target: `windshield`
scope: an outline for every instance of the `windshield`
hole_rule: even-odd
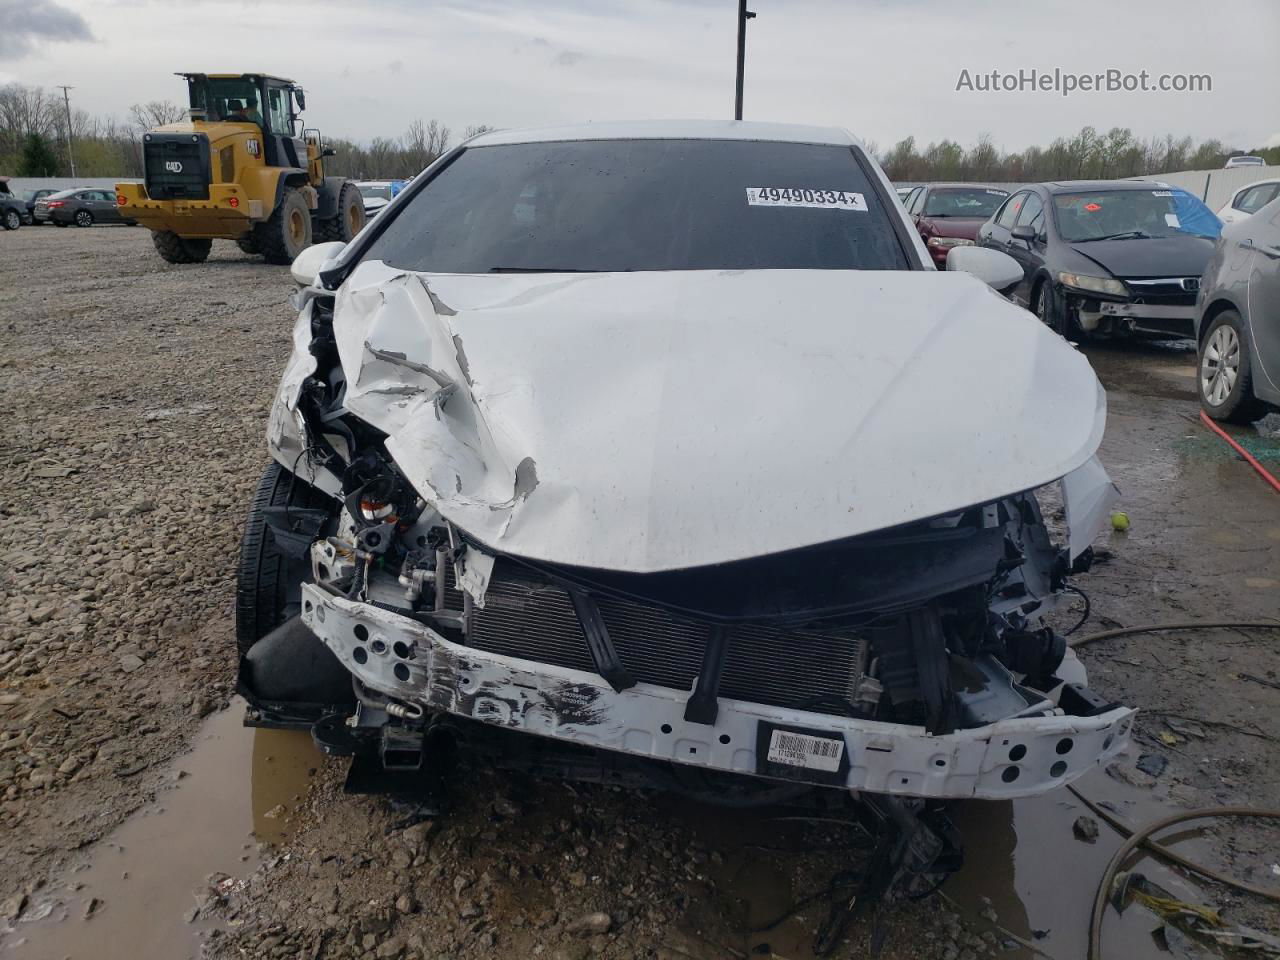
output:
[[[393,197],[390,185],[365,184],[359,184],[358,188],[363,198],[368,199],[382,199],[389,200]]]
[[[922,215],[928,217],[960,217],[986,219],[991,216],[1009,195],[1007,191],[989,188],[945,188],[930,190]]]
[[[190,106],[194,109],[206,111],[207,119],[213,121],[250,122],[263,126],[258,84],[253,81],[240,77],[234,78],[190,78]]]
[[[1114,238],[1144,238],[1186,236],[1216,237],[1221,231],[1221,221],[1192,194],[1176,189],[1103,191],[1054,195],[1054,209],[1060,235],[1064,241],[1075,242]]]
[[[364,255],[403,269],[450,273],[679,270],[684,269],[909,269],[909,262],[888,215],[850,147],[776,142],[672,139],[547,142],[467,148],[402,208]]]

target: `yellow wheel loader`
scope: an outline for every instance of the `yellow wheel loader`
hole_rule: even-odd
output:
[[[150,228],[157,251],[170,263],[194,263],[206,260],[214,238],[234,239],[244,252],[262,254],[268,262],[287,264],[313,242],[351,239],[365,224],[363,201],[356,184],[341,177],[324,177],[323,160],[334,151],[324,148],[318,131],[304,128],[298,114],[305,108],[304,90],[292,81],[262,74],[183,74],[189,88],[189,120],[161,126],[143,135],[144,183],[117,183],[116,198],[122,216]]]

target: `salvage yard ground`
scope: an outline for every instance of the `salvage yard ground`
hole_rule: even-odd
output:
[[[174,268],[157,259],[145,230],[107,227],[84,230],[28,229],[0,236],[0,472],[0,863],[0,957],[181,957],[204,950],[213,957],[534,957],[804,958],[827,901],[819,899],[772,929],[754,931],[866,859],[866,843],[832,811],[796,821],[788,811],[693,811],[677,799],[463,770],[453,788],[456,811],[434,825],[385,800],[342,796],[343,765],[314,754],[306,736],[244,731],[232,706],[234,570],[243,514],[266,457],[263,430],[293,325],[289,275],[220,241],[207,264]],[[1102,562],[1077,581],[1094,605],[1089,629],[1177,620],[1260,620],[1280,610],[1280,500],[1194,418],[1194,353],[1185,345],[1135,344],[1087,348],[1110,397],[1109,429],[1099,455],[1121,488],[1132,528],[1099,541]],[[1223,630],[1142,635],[1094,645],[1083,652],[1096,691],[1141,710],[1129,757],[1081,781],[1081,790],[1139,824],[1180,808],[1232,804],[1272,807],[1280,793],[1280,658],[1275,634]],[[1072,824],[1088,811],[1066,791],[1030,801],[960,805],[969,865],[943,889],[951,901],[901,905],[889,916],[886,958],[1033,957],[1010,933],[1057,960],[1079,960],[1096,880],[1119,839],[1104,825],[1095,843],[1075,838]],[[1280,885],[1276,832],[1224,822],[1179,834],[1192,854],[1254,883]],[[1143,861],[1140,869],[1185,899],[1222,908],[1226,919],[1277,932],[1280,910]],[[1109,956],[1156,957],[1153,916],[1134,906],[1104,927]],[[1238,433],[1263,462],[1280,465],[1280,417]],[[869,926],[857,922],[834,956],[866,956]]]

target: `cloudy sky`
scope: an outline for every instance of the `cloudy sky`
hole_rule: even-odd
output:
[[[593,119],[728,116],[733,105],[736,0],[5,0],[0,0],[0,83],[72,84],[75,107],[123,116],[131,102],[186,98],[176,71],[263,71],[301,81],[310,94],[306,121],[332,135],[359,138],[399,134],[413,118],[437,118],[459,130],[475,122],[508,127]],[[746,92],[746,118],[841,124],[884,148],[911,133],[921,142],[948,137],[966,144],[985,131],[1004,149],[1018,149],[1082,127],[1130,126],[1140,136],[1173,132],[1247,147],[1279,142],[1280,0],[1239,0],[1221,5],[1189,0],[752,0]],[[1079,74],[1110,70],[1211,75],[1211,93],[986,93],[956,89],[964,69],[970,74],[1058,69]]]

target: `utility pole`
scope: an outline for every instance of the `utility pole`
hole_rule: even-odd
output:
[[[64,102],[66,113],[66,135],[68,152],[68,156],[72,179],[76,178],[76,172],[72,144],[72,118],[69,103],[69,90],[74,88],[70,86],[60,86],[64,93]]]
[[[735,120],[743,120],[743,93],[744,79],[746,30],[747,20],[754,18],[757,14],[747,10],[747,0],[738,0],[736,91]]]

